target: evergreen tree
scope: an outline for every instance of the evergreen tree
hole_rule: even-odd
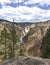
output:
[[[42,57],[45,58],[49,58],[50,56],[50,26],[49,29],[47,31],[46,35],[43,37],[41,49],[42,49]]]
[[[8,59],[11,59],[12,57],[12,46],[11,41],[8,46]]]
[[[6,42],[7,31],[5,27],[4,27],[3,31],[1,33],[3,41],[4,47],[5,47],[4,52],[5,50],[4,55],[4,59],[8,58],[7,57],[7,53],[6,51],[7,47],[6,49],[7,45],[6,47],[7,43],[6,45],[7,40]]]
[[[3,55],[3,58],[4,60],[7,59],[8,49],[8,45],[10,41],[10,32],[9,34],[5,26],[4,27],[4,28],[1,32],[1,42],[0,42],[2,47],[2,51],[1,51]]]
[[[15,46],[18,40],[18,35],[16,35],[15,24],[14,26],[14,22],[13,20],[12,25],[11,31],[8,31],[6,27],[5,26],[4,24],[4,28],[0,33],[0,46],[1,48],[0,53],[0,57],[1,55],[3,60],[13,58],[15,55]]]
[[[16,56],[15,55],[15,46],[17,42],[17,37],[15,28],[14,21],[15,20],[13,20],[11,32],[12,40],[12,57]]]
[[[19,52],[19,56],[24,56],[24,52],[22,47],[20,47]]]

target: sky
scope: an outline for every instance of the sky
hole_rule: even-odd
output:
[[[6,20],[13,21],[14,18],[15,22],[38,22],[43,21],[50,20],[50,0],[0,0],[0,19],[5,19]]]

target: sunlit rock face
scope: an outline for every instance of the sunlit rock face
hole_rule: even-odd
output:
[[[48,29],[50,25],[50,21],[48,21],[46,22],[41,23],[31,24],[29,26],[29,30],[25,35],[23,38],[24,44],[25,49],[26,47],[26,55],[35,56],[40,56],[41,52],[40,47],[41,49],[42,39],[45,35],[47,31],[47,29]]]
[[[23,44],[22,47],[23,47],[27,50],[25,50],[25,55],[27,56],[31,55],[29,56],[40,56],[41,50],[40,49],[42,41],[43,36],[46,34],[47,30],[48,29],[50,25],[50,21],[46,21],[46,22],[32,23],[16,23],[14,24],[16,32],[17,36],[18,34],[19,40],[17,43],[18,45]],[[10,32],[11,28],[12,23],[11,22],[7,22],[3,21],[5,22],[1,21],[0,24],[0,29],[1,31],[4,27],[4,23],[6,27]]]

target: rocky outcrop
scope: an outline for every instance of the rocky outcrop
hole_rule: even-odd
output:
[[[1,63],[0,64],[1,65],[50,65],[50,59],[44,59],[37,57],[31,57],[33,58],[29,57],[15,57],[17,58],[10,59],[5,61]]]

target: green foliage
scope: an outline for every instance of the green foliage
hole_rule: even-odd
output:
[[[12,27],[10,31],[8,30],[7,29],[5,25],[4,26],[3,30],[1,31],[0,32],[0,59],[3,60],[10,59],[14,57],[15,57],[15,52],[18,39],[19,38],[17,34],[16,35],[16,31],[14,23],[14,21],[11,26]]]
[[[8,46],[8,44],[10,40],[10,32],[9,34],[7,30],[4,26],[4,28],[1,32],[1,36],[0,41],[2,52],[1,50],[2,54],[0,54],[4,56],[3,57],[4,60],[7,59],[7,54],[8,50],[7,52]]]
[[[17,37],[15,28],[14,23],[13,21],[12,25],[11,34],[12,46],[12,57],[16,56],[15,55],[15,46],[17,42]]]
[[[17,42],[16,36],[16,32],[13,26],[12,28],[12,32],[11,33],[9,32],[8,31],[5,26],[4,29],[1,31],[0,36],[0,55],[2,58],[2,60],[7,60],[5,59],[13,58],[15,55],[15,51],[14,53],[15,49],[15,45]]]
[[[13,58],[12,53],[12,44],[10,43],[9,42],[8,49],[9,47],[8,52],[8,57],[9,59]]]
[[[24,53],[22,48],[20,46],[19,55],[20,56],[24,56]]]
[[[50,56],[50,26],[49,29],[48,28],[47,32],[42,41],[42,48],[41,46],[42,52],[42,57],[45,58],[49,58]]]

